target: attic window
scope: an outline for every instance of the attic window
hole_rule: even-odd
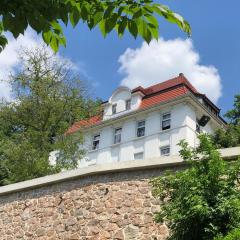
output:
[[[125,103],[126,105],[126,110],[130,110],[131,106],[131,100],[129,98],[128,101],[127,99]]]
[[[112,114],[116,114],[117,106],[117,104],[113,104],[112,107]]]

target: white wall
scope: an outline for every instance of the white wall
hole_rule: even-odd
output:
[[[144,158],[152,158],[160,156],[160,148],[169,145],[171,150],[170,155],[177,155],[179,151],[179,146],[177,145],[181,139],[187,140],[191,146],[195,147],[197,143],[195,130],[196,128],[196,111],[188,104],[179,104],[167,109],[163,109],[150,113],[141,115],[137,117],[133,117],[126,121],[104,127],[94,132],[90,132],[86,134],[85,146],[90,150],[85,158],[89,160],[80,164],[83,166],[94,164],[99,164],[122,161],[134,160],[134,154],[142,152],[144,153]],[[171,112],[171,129],[163,131],[161,129],[161,119],[162,113]],[[136,133],[137,130],[136,125],[138,120],[145,120],[145,136],[143,137],[137,138]],[[122,140],[120,144],[113,145],[114,131],[116,127],[122,127]],[[99,149],[92,151],[91,148],[92,144],[91,142],[92,136],[99,133],[101,133]],[[212,131],[210,123],[203,130],[207,132]]]

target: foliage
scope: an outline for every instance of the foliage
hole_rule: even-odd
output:
[[[240,229],[235,229],[231,231],[224,237],[217,237],[213,240],[239,240],[240,238]]]
[[[240,144],[240,95],[236,95],[234,99],[234,105],[233,109],[228,111],[225,115],[229,120],[230,122],[227,129],[218,129],[213,136],[213,140],[217,147],[222,148],[232,147],[239,146]]]
[[[229,124],[226,130],[224,129],[217,129],[213,136],[213,140],[218,148],[225,148],[239,146],[240,144],[240,126],[236,126],[231,124]]]
[[[13,101],[9,102],[2,101],[0,107],[0,160],[1,164],[0,178],[1,184],[10,183],[42,176],[53,173],[58,172],[62,169],[69,169],[77,167],[79,161],[84,153],[79,146],[81,143],[81,134],[64,136],[66,129],[75,121],[88,117],[96,112],[99,104],[88,97],[86,88],[66,62],[62,62],[55,56],[43,49],[40,48],[33,51],[24,51],[21,57],[23,65],[22,69],[17,73],[11,77],[11,85],[13,89]],[[52,166],[49,162],[49,153],[55,150],[59,150],[56,165]]]
[[[236,95],[235,94],[234,103],[234,108],[226,113],[225,116],[229,119],[231,124],[236,125],[240,125],[240,94]]]
[[[163,17],[168,21],[177,25],[190,36],[191,30],[189,24],[179,15],[170,10],[169,8],[161,4],[156,3],[152,0],[68,0],[48,0],[44,1],[34,0],[23,0],[25,1],[13,0],[9,1],[3,0],[0,6],[0,14],[1,18],[0,27],[0,51],[8,42],[3,32],[9,31],[16,38],[25,31],[28,25],[38,33],[41,33],[44,41],[51,46],[54,51],[57,51],[60,45],[66,46],[66,41],[61,24],[67,25],[69,21],[74,28],[80,21],[87,25],[90,30],[98,25],[104,37],[113,30],[117,32],[119,36],[122,36],[125,30],[128,30],[134,38],[140,36],[149,43],[151,39],[159,37],[157,16]]]
[[[209,240],[213,239],[220,234],[224,236],[232,229],[239,227],[240,221],[240,204],[239,177],[239,172],[240,166],[239,161],[229,163],[224,161],[221,157],[219,153],[215,148],[209,136],[205,135],[199,135],[200,143],[199,148],[191,149],[185,141],[181,141],[180,145],[181,147],[180,154],[187,166],[182,171],[174,172],[169,171],[164,175],[156,178],[152,180],[153,190],[153,194],[161,199],[161,211],[156,214],[156,222],[165,222],[171,230],[171,235],[169,239],[180,240]]]

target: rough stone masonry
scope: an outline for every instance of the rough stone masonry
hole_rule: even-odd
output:
[[[0,240],[27,239],[37,239],[41,240],[60,239],[102,240],[106,239],[131,240],[164,240],[168,235],[168,230],[166,226],[154,223],[153,216],[159,209],[159,201],[152,196],[149,181],[152,177],[160,175],[163,170],[159,169],[149,169],[116,173],[99,174],[94,176],[88,176],[62,182],[28,190],[24,190],[0,196]]]

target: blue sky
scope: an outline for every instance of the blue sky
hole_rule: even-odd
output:
[[[112,33],[104,39],[97,28],[91,31],[81,23],[74,29],[70,26],[64,29],[68,40],[67,47],[60,49],[60,55],[69,59],[77,66],[82,74],[82,78],[87,80],[92,86],[94,97],[99,97],[105,100],[110,96],[113,90],[123,83],[131,87],[138,85],[148,86],[155,83],[163,81],[175,76],[182,71],[188,78],[202,93],[206,93],[221,108],[223,113],[232,107],[233,99],[234,95],[240,92],[239,67],[240,69],[240,51],[239,40],[240,34],[239,19],[240,0],[227,1],[207,0],[196,1],[184,0],[162,0],[161,2],[183,16],[190,22],[193,32],[190,41],[187,37],[178,27],[159,18],[161,38],[158,42],[154,42],[149,46],[143,43],[142,39],[133,39],[129,34],[125,34],[123,38],[119,39],[115,33]],[[16,57],[16,46],[22,44],[27,46],[31,43],[39,44],[38,39],[27,36],[16,41],[11,41],[5,53],[0,54],[0,75],[4,76],[18,64]],[[0,91],[0,96],[7,95],[7,89]]]
[[[222,94],[217,103],[224,112],[232,106],[233,98],[234,94],[240,93],[240,81],[239,77],[240,65],[240,46],[239,41],[240,35],[239,18],[240,0],[227,1],[207,0],[196,1],[188,0],[165,0],[161,1],[183,16],[190,22],[192,29],[192,38],[194,49],[200,54],[200,63],[204,65],[212,65],[216,67],[221,78],[222,88]],[[75,62],[81,62],[81,64],[96,87],[95,94],[104,99],[108,98],[112,91],[119,85],[123,75],[118,72],[120,65],[118,61],[120,55],[124,53],[127,48],[135,49],[140,47],[142,43],[141,39],[134,40],[128,33],[120,40],[115,33],[111,34],[104,39],[98,30],[90,31],[83,25],[79,25],[75,30],[69,27],[66,30],[68,41],[66,49],[61,49],[62,54],[69,57]],[[186,39],[186,35],[174,25],[165,22],[164,20],[160,19],[160,28],[161,36],[166,40],[178,38]]]

